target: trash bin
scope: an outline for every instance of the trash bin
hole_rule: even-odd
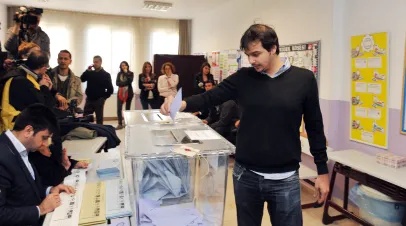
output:
[[[402,220],[405,213],[406,207],[406,203],[401,201],[395,200],[388,196],[376,190],[369,187],[363,185],[357,184],[351,189],[350,194],[350,200],[359,207],[359,214],[361,218],[376,226],[402,226]]]

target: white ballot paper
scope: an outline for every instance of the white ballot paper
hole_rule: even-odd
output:
[[[49,225],[52,226],[64,226],[79,225],[79,218],[80,214],[83,195],[84,190],[86,182],[86,169],[73,169],[72,174],[64,179],[64,184],[72,187],[76,190],[75,194],[71,194],[63,193],[60,194],[61,202],[61,206],[55,209],[52,216],[51,221]]]
[[[111,180],[106,183],[106,218],[109,219],[123,217],[127,216],[127,217],[132,215],[132,210],[130,204],[129,191],[127,182],[121,179]]]
[[[177,93],[170,107],[170,116],[174,122],[177,112],[179,112],[182,102],[182,88],[180,88]]]

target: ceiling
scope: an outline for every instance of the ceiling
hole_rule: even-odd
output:
[[[166,12],[158,12],[142,9],[144,0],[0,0],[0,3],[11,5],[22,5],[45,8],[63,10],[84,12],[104,14],[147,17],[167,18],[180,19],[192,19],[197,15],[204,13],[230,0],[157,0],[155,1],[173,3],[173,7]]]

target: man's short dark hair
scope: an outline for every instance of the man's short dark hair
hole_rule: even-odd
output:
[[[271,51],[272,47],[276,46],[276,54],[279,55],[279,43],[277,35],[274,29],[266,25],[262,24],[253,24],[255,25],[251,25],[248,29],[243,35],[240,42],[240,49],[243,50],[247,49],[249,44],[253,42],[259,41],[266,50]]]
[[[49,62],[49,56],[47,52],[40,50],[36,50],[38,51],[33,51],[28,57],[25,63],[26,66],[32,70],[40,69],[41,68],[45,66],[48,66]]]
[[[102,57],[98,55],[96,55],[96,57],[95,55],[93,59],[100,59],[98,60],[102,61]]]
[[[21,112],[16,118],[13,130],[20,131],[24,130],[26,126],[32,126],[34,131],[34,135],[41,131],[48,130],[51,134],[59,132],[59,125],[56,118],[54,114],[49,108],[44,105],[40,104],[33,104],[28,107]]]
[[[72,59],[72,57],[71,53],[67,50],[61,50],[60,53],[67,53],[68,54],[70,59]]]
[[[204,83],[206,87],[206,84],[210,84],[209,83],[213,85],[211,86],[215,86],[215,83],[212,81],[208,81],[204,82]]]

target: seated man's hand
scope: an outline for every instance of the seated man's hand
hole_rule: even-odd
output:
[[[58,184],[60,185],[51,188],[50,191],[51,194],[59,194],[63,192],[66,192],[67,194],[71,194],[75,193],[75,189],[73,187],[66,185],[62,184]]]
[[[192,113],[193,115],[197,116],[201,113],[197,112]]]
[[[42,216],[50,212],[54,211],[57,207],[61,205],[61,201],[59,195],[59,193],[51,193],[45,198],[39,206],[40,211],[40,215]]]
[[[207,125],[208,123],[208,121],[206,120],[202,120],[203,123]]]
[[[83,161],[79,161],[79,163],[78,161],[74,167],[74,169],[84,169],[88,168],[88,166],[89,164]]]

